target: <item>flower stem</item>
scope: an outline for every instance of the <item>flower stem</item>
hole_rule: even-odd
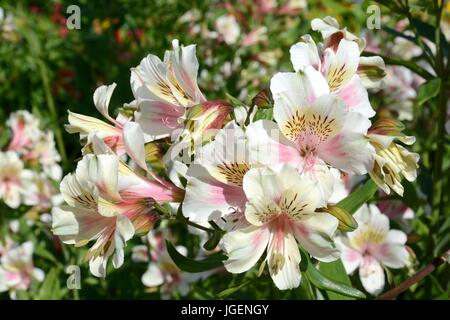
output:
[[[58,115],[56,110],[54,101],[52,95],[48,77],[47,68],[45,64],[42,60],[38,58],[37,61],[44,90],[48,108],[52,121],[53,127],[58,148],[64,167],[67,163],[67,156],[66,152],[62,133],[59,125],[58,124]]]
[[[209,233],[213,233],[215,231],[214,230],[195,223],[191,221],[187,218],[182,215],[178,214],[174,218],[179,222],[186,224]],[[173,219],[174,215],[169,212],[164,208],[162,206],[155,202],[154,207],[154,209],[164,217],[167,219]]]
[[[376,300],[389,300],[394,299],[403,292],[416,283],[420,281],[428,275],[434,271],[442,264],[445,262],[445,257],[441,256],[434,259],[431,263],[426,266],[421,270],[406,280],[396,287],[381,295]]]
[[[441,209],[441,202],[443,183],[443,177],[442,173],[443,169],[443,161],[445,145],[445,126],[447,111],[448,83],[447,85],[448,75],[443,56],[443,49],[440,40],[440,24],[442,12],[442,5],[444,4],[439,5],[438,1],[435,1],[436,21],[436,25],[437,31],[435,36],[436,38],[436,70],[437,74],[441,79],[441,84],[438,102],[438,121],[436,141],[437,145],[436,152],[434,157],[433,172],[433,190],[432,188],[433,201],[432,222],[434,226],[438,221]]]

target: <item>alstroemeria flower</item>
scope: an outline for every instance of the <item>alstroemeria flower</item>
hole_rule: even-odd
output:
[[[312,30],[321,32],[324,43],[324,53],[329,49],[332,51],[336,52],[341,44],[342,40],[348,41],[356,43],[360,53],[364,50],[366,43],[365,39],[360,38],[349,32],[346,28],[340,29],[339,23],[333,18],[328,16],[323,19],[313,19],[311,23]],[[385,74],[385,65],[383,60],[380,56],[360,57],[358,54],[357,59],[358,59],[356,72],[360,78],[364,87],[376,89],[382,85],[382,80]],[[311,44],[311,41],[309,35],[305,40]]]
[[[410,145],[415,142],[415,137],[411,136],[406,136],[401,133],[402,128],[402,124],[393,120],[386,119],[382,119],[373,125],[369,132],[368,137],[376,152],[373,168],[368,172],[371,178],[386,194],[390,194],[391,189],[402,197],[404,189],[401,182],[403,176],[409,181],[414,181],[417,176],[418,162],[420,157],[417,153],[413,153],[394,141],[398,140],[405,144]]]
[[[39,120],[26,110],[22,110],[11,114],[6,124],[11,128],[12,134],[12,138],[7,148],[9,150],[19,152],[23,152],[32,145],[36,138],[40,133],[39,124]]]
[[[15,244],[11,244],[3,250],[1,250],[0,257],[0,292],[10,291],[11,297],[14,298],[16,290],[27,290],[30,286],[33,279],[34,279],[40,282],[44,280],[44,272],[40,269],[34,267],[32,258],[33,252],[33,243],[29,241],[19,245]]]
[[[0,152],[0,197],[10,208],[17,208],[20,204],[28,189],[33,178],[33,174],[31,170],[25,169],[23,163],[15,151]]]
[[[345,103],[346,109],[358,112],[369,118],[376,115],[370,104],[367,91],[357,73],[360,55],[360,51],[356,42],[343,39],[338,43],[336,51],[331,48],[327,48],[321,51],[310,36],[303,36],[303,41],[292,46],[290,50],[291,61],[296,71],[308,72],[308,67],[312,67],[316,70],[321,72],[327,81],[330,91],[340,96]]]
[[[346,110],[344,103],[337,95],[328,93],[328,87],[324,78],[317,70],[309,69],[309,73],[278,73],[272,78],[271,89],[274,100],[274,117],[278,124],[265,120],[258,121],[250,125],[247,130],[252,157],[257,157],[258,162],[268,165],[281,162],[290,164],[297,167],[300,172],[319,182],[325,199],[328,199],[333,191],[334,178],[329,170],[328,165],[345,172],[362,175],[373,167],[374,150],[365,136],[371,123],[368,119],[359,113]]]
[[[144,58],[136,68],[132,69],[130,81],[137,109],[135,116],[136,122],[139,123],[145,134],[146,142],[170,136],[174,130],[183,128],[184,116],[187,109],[206,101],[197,84],[197,77],[199,65],[196,56],[195,50],[195,45],[183,46],[179,46],[178,40],[172,41],[173,51],[166,51],[163,62],[156,56],[151,54]]]
[[[84,145],[83,154],[91,152],[91,142],[88,138],[94,134],[105,142],[105,144],[119,156],[123,155],[125,151],[122,128],[126,120],[119,117],[117,119],[113,119],[108,112],[109,103],[116,84],[114,83],[108,86],[105,85],[98,87],[94,93],[93,100],[97,109],[111,124],[93,117],[83,115],[69,111],[69,115],[68,118],[69,124],[65,126],[67,132],[72,133],[80,133],[80,142]]]
[[[348,233],[344,236],[337,237],[336,244],[342,253],[341,257],[345,268],[348,274],[353,273],[359,266],[359,276],[364,287],[371,294],[376,295],[382,291],[384,287],[385,281],[383,266],[391,268],[401,268],[407,266],[409,259],[409,254],[405,246],[407,238],[404,232],[397,230],[389,230],[389,218],[380,212],[378,208],[374,205],[364,205],[353,215],[358,223],[358,227],[355,231]]]
[[[54,135],[50,130],[46,132],[38,132],[40,133],[34,141],[28,148],[28,151],[22,155],[21,159],[25,162],[32,162],[30,163],[38,162],[42,167],[45,174],[52,179],[56,181],[60,181],[62,177],[62,169],[59,163],[61,161],[61,157],[56,148],[55,144]]]
[[[113,254],[113,266],[118,269],[123,263],[123,248],[126,242],[133,237],[135,233],[149,232],[158,218],[152,205],[155,201],[159,203],[175,202],[180,200],[179,189],[174,186],[170,188],[155,181],[150,180],[137,174],[130,168],[119,160],[117,156],[112,154],[104,154],[96,155],[88,154],[78,164],[75,174],[68,174],[61,183],[61,192],[67,204],[53,211],[53,232],[57,235],[66,243],[78,246],[84,245],[91,241],[96,242],[89,250],[86,258],[89,259],[91,273],[97,276],[104,276],[108,259]]]
[[[230,122],[221,130],[215,135],[215,140],[202,147],[198,152],[195,161],[190,166],[186,174],[187,181],[185,198],[183,202],[183,214],[190,219],[200,224],[207,225],[209,220],[216,220],[222,216],[231,215],[242,213],[246,198],[242,188],[242,179],[251,166],[248,153],[246,136],[243,130],[234,122]]]
[[[177,292],[184,297],[189,293],[189,287],[191,283],[199,279],[201,275],[183,272],[178,268],[169,255],[167,251],[162,232],[151,232],[147,234],[147,239],[150,249],[150,256],[148,246],[138,246],[133,249],[133,256],[138,257],[141,262],[149,262],[147,270],[142,277],[142,283],[149,288],[154,288],[159,287],[162,299],[169,299],[173,293]],[[187,249],[183,246],[176,246],[176,250],[183,255],[187,256]]]
[[[270,274],[276,286],[281,290],[299,287],[301,276],[299,265],[301,258],[298,246],[299,245],[317,259],[321,261],[328,262],[335,260],[339,257],[339,251],[334,247],[332,239],[338,225],[338,220],[330,214],[316,211],[322,201],[320,191],[317,187],[316,183],[299,174],[296,169],[288,165],[279,165],[275,167],[251,169],[243,178],[243,188],[248,199],[245,209],[246,226],[227,233],[223,239],[223,247],[229,258],[224,261],[225,268],[231,273],[242,273],[254,266],[267,249],[266,260],[268,264]]]
[[[238,23],[233,15],[225,15],[217,18],[215,25],[217,31],[228,45],[231,45],[237,42],[238,39],[240,34],[240,27]]]

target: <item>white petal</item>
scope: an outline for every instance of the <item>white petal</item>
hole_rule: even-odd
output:
[[[295,71],[303,70],[308,66],[313,66],[316,70],[320,70],[320,64],[321,64],[319,55],[317,47],[314,41],[311,36],[307,35],[302,37],[303,41],[291,46],[290,51],[290,57]]]
[[[155,287],[160,285],[164,283],[164,278],[163,274],[156,264],[152,263],[150,263],[148,268],[147,270],[142,277],[142,282],[145,286],[150,287]]]
[[[127,153],[132,159],[135,163],[145,170],[148,170],[146,163],[146,159],[144,135],[139,124],[131,121],[124,124],[123,131],[123,137],[125,146]]]
[[[242,273],[254,266],[262,255],[268,244],[270,234],[267,228],[261,228],[253,226],[248,226],[248,227],[227,233],[223,238],[223,242],[224,250],[226,251],[229,258],[224,261],[225,268],[232,273]]]
[[[301,274],[299,265],[301,258],[297,243],[293,235],[286,230],[278,231],[272,231],[267,254],[267,258],[270,274],[277,288],[281,290],[292,289],[298,287],[301,279]]]
[[[314,257],[320,261],[327,262],[333,261],[339,258],[340,254],[339,250],[335,247],[332,238],[338,226],[338,220],[333,216],[327,213],[322,213],[318,212],[308,218],[301,223],[297,223],[294,230],[296,239],[304,249],[305,249]]]
[[[363,257],[360,252],[351,247],[350,243],[346,237],[337,237],[335,240],[336,247],[340,250],[341,254],[341,259],[347,274],[353,273],[359,266],[363,262]]]
[[[359,272],[360,279],[362,284],[366,291],[374,295],[379,294],[383,290],[385,283],[385,277],[383,269],[381,265],[374,259],[369,256],[367,256],[363,261],[360,267]]]
[[[111,97],[114,90],[116,86],[116,82],[112,84],[107,86],[105,85],[98,87],[95,91],[93,96],[93,100],[96,107],[99,112],[107,119],[113,123],[117,123],[118,122],[111,117],[110,118],[108,110]]]
[[[206,226],[209,225],[207,221],[216,219],[231,213],[236,210],[241,211],[245,204],[246,198],[244,193],[241,187],[226,184],[219,181],[210,175],[208,171],[203,167],[197,164],[192,164],[188,170],[188,180],[185,197],[183,204],[183,214],[191,220]]]

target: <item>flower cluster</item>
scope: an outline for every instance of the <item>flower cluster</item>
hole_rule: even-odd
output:
[[[52,131],[44,131],[40,129],[40,120],[27,111],[18,111],[11,114],[9,119],[7,125],[11,132],[11,138],[4,150],[0,151],[0,199],[9,207],[14,209],[22,205],[31,206],[33,212],[40,213],[49,213],[52,207],[60,204],[62,199],[60,197],[56,185],[61,180],[62,170],[59,164],[61,159],[59,154],[55,147],[54,135]]]
[[[336,20],[328,18],[312,20],[312,29],[321,33],[322,41],[317,43],[311,35],[306,35],[289,49],[294,72],[279,72],[270,79],[270,91],[273,101],[266,95],[267,104],[246,106],[235,101],[211,100],[202,92],[197,82],[199,65],[195,45],[181,46],[176,39],[162,59],[150,53],[139,65],[131,70],[130,84],[134,99],[120,108],[116,118],[109,115],[109,103],[116,84],[100,87],[94,92],[93,102],[106,121],[70,112],[67,132],[80,134],[83,156],[74,173],[66,176],[61,183],[61,192],[66,203],[53,213],[53,230],[65,243],[81,246],[94,241],[87,254],[93,275],[105,276],[109,257],[116,269],[124,262],[124,246],[134,235],[147,233],[161,220],[180,217],[202,230],[212,226],[223,235],[217,246],[229,257],[224,262],[225,269],[232,273],[244,273],[261,261],[261,272],[266,265],[275,285],[281,290],[299,287],[301,279],[300,261],[302,252],[321,262],[331,262],[345,255],[347,272],[351,272],[359,266],[362,282],[369,292],[378,293],[381,286],[380,263],[393,268],[405,266],[408,261],[404,233],[389,230],[388,218],[375,210],[362,209],[355,217],[361,227],[346,235],[341,222],[350,215],[341,211],[337,214],[334,206],[341,197],[343,174],[364,179],[367,175],[386,193],[403,193],[402,179],[415,180],[419,155],[410,152],[401,144],[412,144],[415,138],[404,136],[400,122],[381,117],[375,121],[371,120],[376,114],[369,100],[368,90],[379,86],[384,75],[384,61],[379,57],[362,57],[365,40],[340,27]],[[151,287],[163,284],[165,292],[177,284],[181,294],[186,293],[185,283],[180,281],[180,271],[168,262],[163,247],[157,244],[149,269],[142,281]],[[224,32],[224,42],[231,43],[235,36],[231,22],[221,18],[216,27]],[[265,119],[255,116],[259,111],[271,111]]]
[[[18,290],[25,290],[29,288],[33,280],[40,282],[42,282],[45,276],[42,270],[34,267],[32,258],[33,254],[33,244],[30,240],[22,244],[17,244],[7,237],[3,243],[0,243],[0,292],[9,291],[11,299],[14,299]]]

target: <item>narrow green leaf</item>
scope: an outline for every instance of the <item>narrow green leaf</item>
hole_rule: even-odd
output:
[[[366,298],[365,294],[351,286],[351,283],[345,283],[349,281],[340,281],[336,279],[332,279],[327,276],[327,274],[316,268],[309,259],[308,254],[302,254],[302,259],[307,259],[307,267],[304,273],[310,282],[315,286],[320,289],[324,290],[338,293],[340,295],[333,296],[335,297],[330,296],[331,299],[339,299],[341,295],[356,298]],[[320,262],[320,267],[322,264]],[[344,274],[346,275],[344,269]]]
[[[52,268],[46,276],[44,281],[41,286],[39,292],[38,299],[43,300],[48,300],[53,299],[58,286],[59,286],[58,271],[58,269],[54,268]]]
[[[222,253],[216,253],[203,260],[196,260],[186,257],[179,253],[173,245],[168,241],[166,241],[167,250],[170,256],[176,265],[182,270],[187,272],[196,273],[205,271],[220,267],[223,265],[223,261],[227,257]]]
[[[377,185],[369,178],[363,185],[358,188],[347,197],[339,202],[337,206],[345,210],[351,214],[353,214],[365,203],[370,200],[377,190]]]
[[[435,97],[439,94],[441,84],[441,80],[439,79],[433,79],[428,81],[419,87],[417,95],[417,102],[419,106],[423,105],[426,102]]]
[[[253,121],[262,120],[273,120],[273,108],[268,108],[270,109],[259,109],[255,114]]]
[[[355,298],[365,298],[365,294],[358,290],[353,288],[350,279],[346,273],[345,269],[340,259],[329,263],[320,262],[319,267],[320,273],[325,277],[332,281],[339,283],[352,289],[353,295],[342,292],[338,292],[330,289],[326,289],[328,297],[333,300],[349,300]]]
[[[218,296],[221,299],[225,298],[240,290],[245,287],[249,285],[252,281],[248,280],[239,285],[231,288],[228,288],[219,293]]]
[[[246,104],[241,101],[230,94],[229,93],[225,93],[226,96],[228,101],[230,102],[233,107],[247,106],[246,105]]]

